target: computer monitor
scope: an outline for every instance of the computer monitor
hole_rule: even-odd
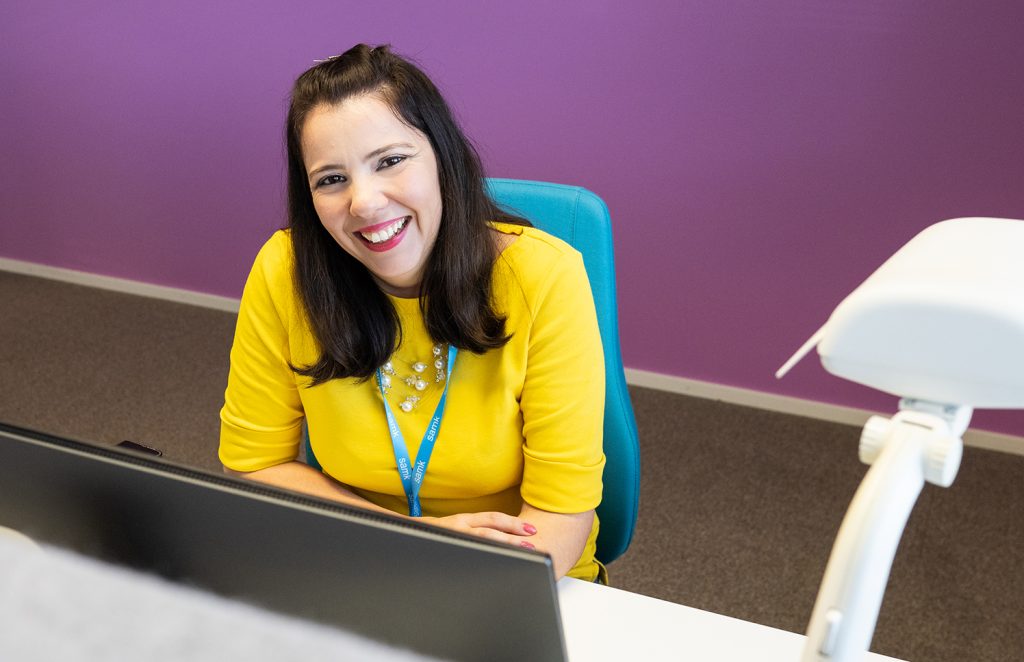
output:
[[[566,656],[551,560],[547,555],[220,474],[213,474],[134,452],[67,439],[0,423],[0,523],[40,542],[145,571],[270,609],[331,625],[384,642],[442,658],[457,660],[564,660]]]

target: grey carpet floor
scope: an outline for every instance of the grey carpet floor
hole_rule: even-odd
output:
[[[787,630],[804,631],[838,526],[866,468],[857,461],[857,428],[634,387],[631,391],[642,446],[642,498],[635,540],[625,556],[610,566],[613,584],[624,589]],[[161,448],[169,459],[210,471],[219,471],[216,453],[219,414],[235,317],[230,314],[4,272],[0,274],[0,421],[101,444],[130,439]],[[955,484],[947,490],[927,485],[914,511],[898,551],[872,645],[876,652],[917,661],[1024,660],[1024,457],[968,448]]]

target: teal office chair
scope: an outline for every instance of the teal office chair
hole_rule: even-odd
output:
[[[565,241],[581,253],[593,293],[603,347],[606,372],[606,394],[604,420],[604,450],[606,457],[602,503],[597,508],[600,525],[596,556],[602,563],[609,564],[625,552],[633,537],[639,502],[640,466],[638,434],[624,374],[619,342],[611,219],[607,207],[599,197],[584,188],[550,183],[507,179],[488,179],[487,184],[491,196],[501,207],[530,221],[537,227]]]
[[[602,563],[609,564],[623,554],[632,540],[639,504],[640,464],[638,434],[624,374],[619,344],[611,220],[606,206],[600,198],[584,188],[550,183],[505,179],[487,179],[489,193],[499,206],[530,221],[537,227],[567,242],[582,254],[594,298],[603,346],[606,375],[606,395],[604,419],[604,448],[606,464],[603,476],[603,500],[597,509],[600,525],[596,555]],[[306,463],[319,468],[307,435],[305,445]]]

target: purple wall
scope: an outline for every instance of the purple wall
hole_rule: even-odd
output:
[[[22,2],[0,8],[0,129],[4,154],[0,167],[0,256],[236,297],[257,248],[282,218],[282,124],[290,82],[315,59],[338,53],[357,41],[388,42],[419,61],[440,83],[479,146],[491,175],[582,184],[606,198],[616,223],[623,353],[626,366],[764,391],[874,409],[893,410],[894,399],[830,377],[812,357],[779,383],[771,374],[824,320],[840,299],[916,232],[935,221],[968,214],[1024,218],[1024,38],[1024,4],[1018,2],[759,0],[630,3],[599,1],[296,3],[264,2]],[[1024,436],[1024,414],[979,412],[976,426]]]

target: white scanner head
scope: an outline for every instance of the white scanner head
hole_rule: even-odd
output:
[[[823,328],[780,371],[780,376],[816,343],[824,369],[839,376],[900,397],[983,408],[1024,408],[1024,221],[994,218],[960,218],[937,223],[916,235],[838,305]]]

